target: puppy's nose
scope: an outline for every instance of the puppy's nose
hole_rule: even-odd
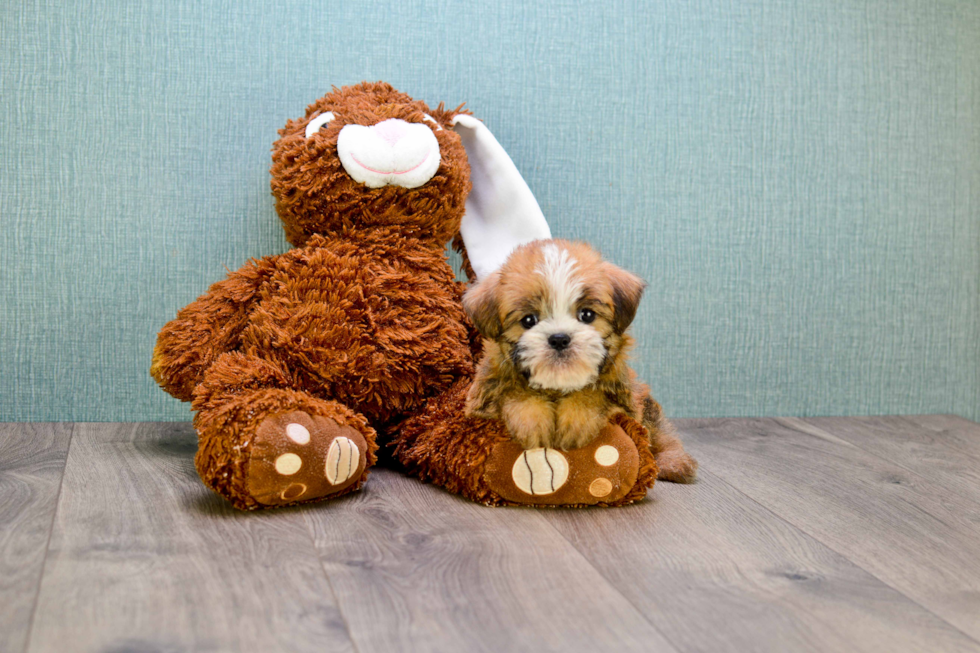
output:
[[[561,351],[568,347],[571,341],[571,337],[569,335],[562,333],[556,333],[558,334],[553,334],[548,337],[548,343],[554,350]]]

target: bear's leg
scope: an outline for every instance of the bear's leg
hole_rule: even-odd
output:
[[[281,506],[336,497],[356,490],[361,486],[375,461],[376,435],[364,417],[338,402],[320,398],[292,388],[288,373],[276,363],[233,351],[218,358],[195,390],[193,407],[197,412],[194,422],[199,438],[196,466],[203,482],[241,509]]]
[[[473,500],[491,505],[574,506],[598,505],[605,506],[624,505],[641,499],[657,478],[657,469],[645,429],[638,422],[623,415],[615,416],[595,441],[579,449],[564,451],[553,449],[524,450],[510,438],[501,421],[465,417],[463,410],[470,381],[462,380],[440,396],[430,400],[424,411],[399,425],[393,434],[394,456],[411,473]]]

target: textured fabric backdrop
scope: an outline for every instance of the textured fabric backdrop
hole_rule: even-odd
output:
[[[674,416],[952,412],[980,419],[980,5],[974,0],[724,0],[507,2],[270,2],[155,0],[140,3],[52,0],[7,2],[0,9],[0,420],[164,420],[189,418],[188,408],[158,390],[147,372],[156,331],[179,309],[248,258],[286,249],[269,190],[269,150],[279,127],[334,85],[381,79],[428,102],[466,103],[489,125],[523,171],[558,236],[587,239],[652,282],[635,324],[636,365]]]

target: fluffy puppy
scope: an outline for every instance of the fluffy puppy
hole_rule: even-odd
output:
[[[627,352],[633,341],[625,332],[634,317],[646,283],[634,275],[602,259],[600,254],[585,243],[552,239],[534,241],[515,249],[501,268],[469,289],[463,299],[464,308],[485,340],[483,355],[467,398],[466,412],[473,416],[503,420],[511,436],[526,448],[549,447],[567,450],[583,447],[596,437],[614,413],[622,412],[647,426],[662,479],[684,482],[693,481],[697,464],[683,449],[656,401],[627,364]]]

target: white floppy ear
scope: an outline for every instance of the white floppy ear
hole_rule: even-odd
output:
[[[486,126],[479,120],[469,115],[461,114],[453,118],[453,128],[460,136],[466,152],[471,171],[472,190],[466,200],[460,231],[470,263],[478,279],[483,279],[501,266],[516,247],[534,240],[551,238],[550,229],[534,196],[507,153]]]

